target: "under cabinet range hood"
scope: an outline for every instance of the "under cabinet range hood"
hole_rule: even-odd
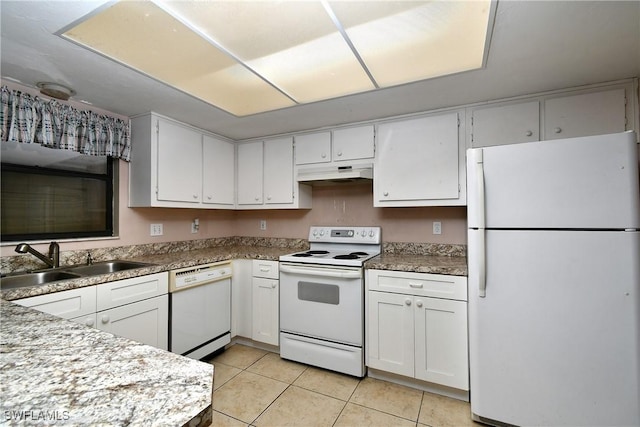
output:
[[[296,181],[313,185],[327,185],[343,183],[370,182],[373,178],[373,168],[372,164],[359,164],[359,165],[316,167],[312,168],[298,168]]]

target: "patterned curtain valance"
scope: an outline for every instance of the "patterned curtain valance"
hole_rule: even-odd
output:
[[[82,111],[54,100],[46,100],[3,86],[1,90],[0,135],[2,142],[36,143],[47,147],[74,151],[88,155],[101,156],[105,155],[130,161],[130,129],[128,121],[97,114],[91,111]]]

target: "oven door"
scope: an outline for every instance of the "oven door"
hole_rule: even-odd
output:
[[[362,346],[363,340],[363,276],[362,269],[357,267],[344,267],[301,264],[280,263],[280,331],[351,345]]]

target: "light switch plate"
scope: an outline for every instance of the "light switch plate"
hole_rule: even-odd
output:
[[[267,227],[266,220],[260,220],[260,230],[266,230]]]

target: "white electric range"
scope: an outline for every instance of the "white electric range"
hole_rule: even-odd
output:
[[[325,227],[313,226],[309,233],[310,250],[280,256],[280,357],[360,377],[365,376],[364,355],[364,262],[378,255],[381,250],[381,227]]]

